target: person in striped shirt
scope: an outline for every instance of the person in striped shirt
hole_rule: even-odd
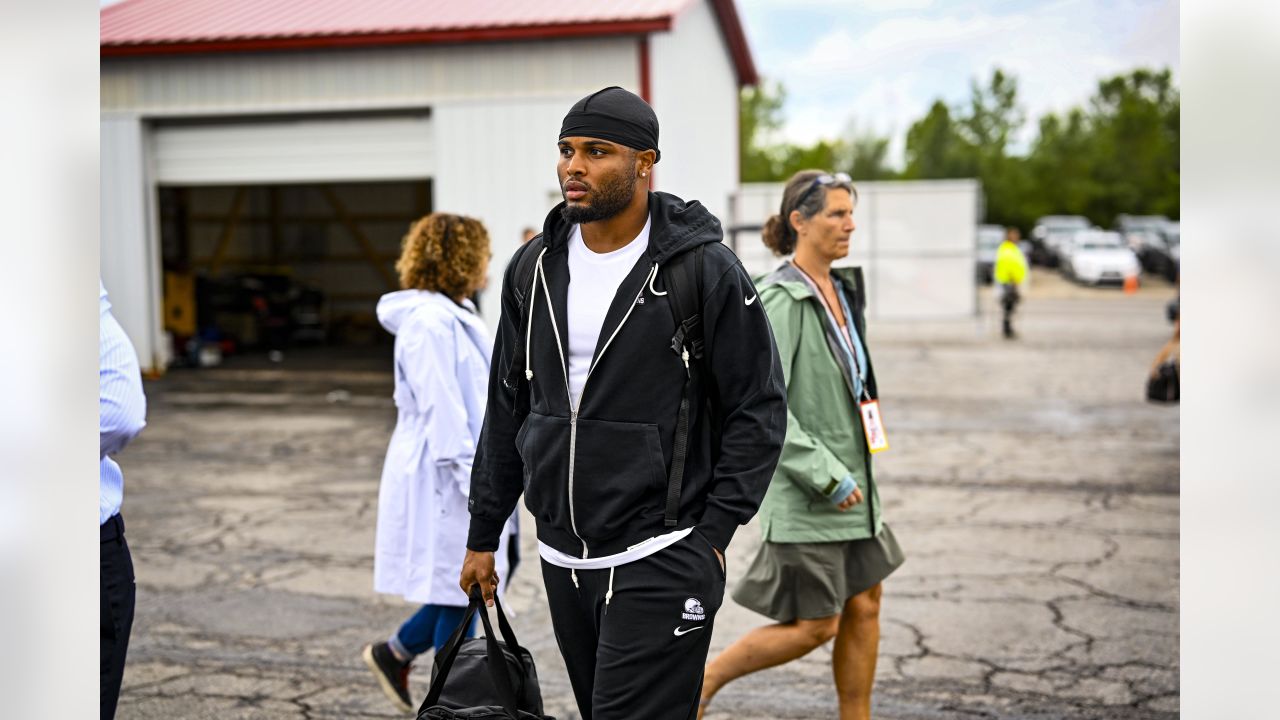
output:
[[[123,476],[120,467],[110,456],[121,451],[145,426],[146,399],[143,391],[137,355],[127,335],[111,313],[106,289],[100,282],[100,519],[100,717],[104,720],[114,717],[121,685],[134,611],[135,585],[131,556],[124,535],[124,525],[120,513],[123,497]]]

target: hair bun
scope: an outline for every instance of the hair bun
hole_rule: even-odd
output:
[[[779,214],[774,214],[767,219],[762,231],[762,239],[764,243],[775,255],[784,256],[791,254],[795,248],[795,241]]]

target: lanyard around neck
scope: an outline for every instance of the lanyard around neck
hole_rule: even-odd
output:
[[[868,392],[866,385],[867,379],[865,371],[858,359],[857,349],[853,347],[852,335],[856,330],[847,304],[844,299],[839,287],[833,279],[833,288],[841,305],[841,309],[846,321],[845,329],[841,329],[833,310],[827,301],[819,285],[804,269],[793,261],[791,263],[801,274],[805,280],[809,284],[822,305],[854,372],[857,376],[862,395],[867,396]]]

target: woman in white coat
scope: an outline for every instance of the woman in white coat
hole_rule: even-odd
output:
[[[488,233],[477,219],[435,212],[417,221],[406,236],[397,266],[402,290],[382,296],[376,310],[381,324],[394,335],[396,427],[388,449],[381,479],[377,523],[374,580],[375,591],[402,596],[423,606],[385,641],[365,646],[363,656],[387,696],[402,710],[413,712],[407,679],[412,659],[431,648],[439,648],[462,620],[468,599],[458,585],[469,521],[468,498],[472,463],[485,408],[492,340],[469,297],[484,285],[491,253]],[[506,578],[506,562],[497,572]],[[506,561],[506,547],[496,557]]]

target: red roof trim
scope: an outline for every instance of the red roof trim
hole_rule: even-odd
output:
[[[649,37],[646,35],[639,38],[638,45],[639,54],[638,58],[640,91],[640,97],[647,102],[651,102],[651,71],[650,48]]]
[[[625,21],[489,28],[469,28],[452,30],[357,34],[254,38],[156,43],[116,44],[101,44],[100,57],[113,57],[256,51],[290,50],[353,47],[370,47],[394,45],[542,39],[604,35],[647,34],[671,29],[670,17],[648,20]]]
[[[738,83],[742,86],[758,84],[759,78],[734,0],[709,0],[717,15],[722,32],[736,68]]]

